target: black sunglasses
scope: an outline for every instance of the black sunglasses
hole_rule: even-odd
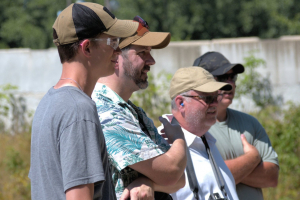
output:
[[[202,100],[208,105],[212,104],[210,103],[221,101],[223,97],[223,94],[219,94],[215,95],[203,96],[199,95],[195,96],[187,95],[181,95],[185,97],[197,98],[198,100]]]
[[[229,73],[231,74],[227,74],[216,76],[214,77],[216,77],[218,81],[223,82],[225,82],[229,80],[229,77],[232,81],[236,82],[238,75],[239,74],[233,73]]]

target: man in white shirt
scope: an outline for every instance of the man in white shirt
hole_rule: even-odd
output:
[[[172,100],[172,114],[165,115],[163,116],[171,122],[174,116],[182,128],[189,150],[197,181],[195,185],[198,189],[198,194],[199,199],[227,199],[234,200],[238,199],[236,191],[234,179],[230,171],[224,162],[218,150],[215,145],[216,140],[214,138],[208,131],[211,126],[216,122],[217,109],[218,101],[222,100],[222,95],[218,94],[218,90],[231,90],[232,88],[230,84],[217,82],[211,74],[205,70],[198,67],[188,67],[177,70],[172,79],[169,93]],[[191,189],[189,184],[191,180],[188,180],[187,171],[186,173],[186,183],[185,187],[172,194],[173,200],[188,200],[195,199],[193,192],[194,188]],[[211,164],[205,144],[205,138],[209,147],[211,154],[215,161],[215,167]],[[212,198],[212,196],[219,196],[219,198]]]

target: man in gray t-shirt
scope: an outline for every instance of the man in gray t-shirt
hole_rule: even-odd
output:
[[[216,145],[218,149],[235,179],[237,192],[240,200],[263,200],[263,196],[261,188],[272,187],[277,187],[279,169],[278,157],[272,146],[268,136],[260,123],[253,117],[245,113],[230,109],[228,107],[232,102],[234,97],[237,77],[237,75],[244,72],[244,66],[240,64],[232,64],[221,54],[217,52],[208,52],[196,59],[193,66],[200,66],[213,74],[216,80],[222,82],[230,83],[233,87],[232,91],[227,91],[223,92],[223,97],[218,106],[217,122],[208,130],[217,140]]]
[[[53,38],[58,50],[62,65],[62,72],[61,77],[55,86],[51,88],[41,101],[34,116],[32,127],[31,150],[31,165],[29,175],[31,182],[31,194],[33,200],[61,200],[65,199],[70,200],[80,199],[115,200],[116,198],[109,168],[105,141],[98,118],[96,107],[90,96],[97,80],[101,77],[112,74],[120,52],[119,46],[119,37],[127,37],[135,33],[138,26],[137,22],[119,20],[106,8],[97,3],[73,3],[60,13],[53,26]]]
[[[64,192],[73,187],[90,183],[94,183],[94,199],[115,199],[114,195],[114,191],[109,170],[108,160],[105,142],[94,103],[91,98],[78,88],[69,86],[58,89],[51,88],[41,101],[35,114],[32,129],[31,167],[29,176],[32,181],[32,199],[65,199],[66,197]],[[104,179],[106,184],[101,184]],[[107,191],[102,193],[101,191]]]

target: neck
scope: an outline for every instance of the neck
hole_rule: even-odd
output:
[[[128,102],[129,99],[134,91],[131,88],[133,87],[130,87],[130,83],[128,83],[127,79],[126,79],[119,77],[118,76],[115,72],[113,75],[105,77],[99,79],[98,82],[104,84],[114,91],[116,93],[126,102]]]
[[[217,108],[218,113],[217,116],[217,121],[220,122],[226,121],[227,117],[227,107],[222,106],[219,104]]]
[[[77,87],[80,89],[89,96],[91,96],[93,90],[96,83],[97,79],[89,74],[87,69],[82,63],[74,61],[75,62],[67,62],[63,63],[63,65],[62,74],[60,79],[54,87],[56,89],[66,86],[72,86]]]

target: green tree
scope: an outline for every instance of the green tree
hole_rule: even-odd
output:
[[[121,0],[120,3],[120,8],[115,12],[119,18],[131,19],[137,14],[149,22],[151,31],[167,31],[172,33],[172,40],[193,40],[236,37],[257,36],[263,38],[271,38],[278,37],[282,35],[300,34],[300,24],[299,20],[300,2],[295,0],[214,0],[188,0],[184,1],[176,0],[154,0],[150,1],[142,0]]]
[[[21,132],[28,131],[29,129],[28,121],[31,117],[31,113],[27,111],[26,101],[24,97],[23,96],[15,95],[15,90],[16,92],[17,88],[18,87],[7,84],[5,85],[0,85],[0,134],[9,131],[10,134],[15,134]],[[10,126],[7,125],[10,124]]]
[[[171,32],[172,36],[172,40],[197,40],[223,38],[257,36],[263,38],[275,38],[284,35],[289,35],[300,34],[300,1],[294,0],[188,0],[184,1],[180,0],[117,0],[119,5],[118,9],[112,12],[120,19],[133,19],[134,15],[139,15],[150,23],[150,31],[158,31]],[[54,0],[50,1],[46,0],[0,0],[0,48],[25,48],[41,49],[53,47],[52,38],[52,26],[57,16],[57,12],[64,9],[67,1],[74,2],[76,0]],[[89,2],[95,2],[104,5],[106,0],[92,0]]]
[[[0,0],[0,48],[22,48],[43,49],[51,47],[54,47],[52,36],[52,26],[57,16],[58,11],[63,10],[66,6],[66,1],[56,0],[17,0],[13,1],[9,0]],[[93,2],[97,2],[103,4],[103,1],[90,1]],[[71,3],[75,2],[75,0],[70,0]]]
[[[262,124],[268,134],[273,147],[278,155],[280,168],[278,186],[275,188],[267,188],[263,190],[265,199],[270,199],[291,200],[298,199],[299,195],[300,183],[299,179],[300,175],[300,168],[299,170],[300,162],[300,150],[299,146],[300,142],[299,136],[300,126],[299,122],[300,120],[300,106],[289,102],[288,106],[288,110],[284,110],[280,107],[269,106],[257,113],[252,113]]]
[[[170,103],[171,101],[168,96],[164,95],[167,93],[165,92],[169,90],[169,84],[172,77],[172,75],[163,71],[161,71],[155,78],[152,73],[148,73],[148,80],[149,84],[146,90],[140,90],[134,93],[130,99],[134,104],[142,108],[146,113],[148,117],[152,119],[157,126],[161,124],[157,118],[163,114],[170,113],[171,109]]]
[[[252,51],[249,56],[244,58],[245,64],[244,62],[245,72],[240,74],[238,79],[236,91],[236,98],[240,98],[244,96],[248,97],[253,100],[258,108],[262,109],[270,105],[279,105],[283,103],[283,98],[279,95],[274,97],[271,82],[268,76],[262,76],[256,69],[261,66],[265,67],[266,62],[262,59],[254,57],[254,52]]]

